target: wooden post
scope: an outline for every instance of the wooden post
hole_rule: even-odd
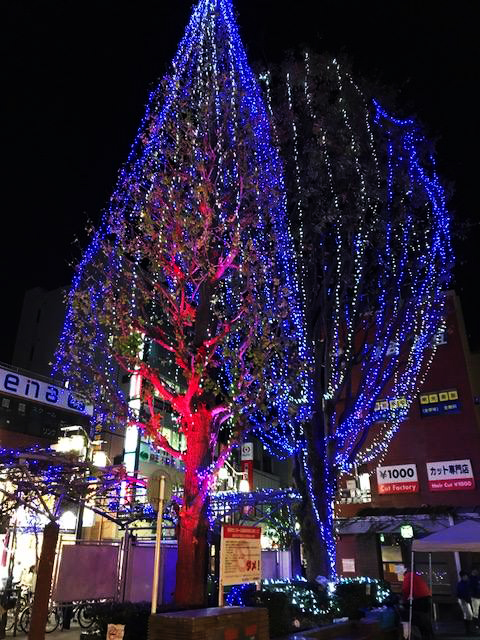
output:
[[[53,572],[55,560],[59,530],[59,525],[55,522],[50,522],[44,527],[42,547],[38,567],[37,576],[30,623],[30,628],[28,636],[29,640],[44,640],[45,636],[45,629],[48,617],[49,604]]]
[[[154,565],[152,589],[151,613],[155,614],[157,609],[158,599],[158,591],[161,549],[161,535],[162,531],[163,509],[165,490],[165,476],[161,475],[159,481],[159,495],[157,517],[157,523],[155,545]]]

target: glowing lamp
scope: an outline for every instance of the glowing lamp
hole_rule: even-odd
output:
[[[410,539],[414,537],[414,533],[412,525],[408,524],[400,526],[400,533],[402,538],[406,539]]]
[[[71,511],[65,511],[60,518],[59,522],[61,530],[74,530],[76,526],[77,518],[75,514]]]
[[[223,481],[227,480],[229,476],[228,471],[225,467],[221,467],[218,473],[218,478]]]
[[[107,463],[107,457],[105,452],[100,450],[99,451],[95,451],[93,454],[93,465],[96,467],[102,468],[106,467]]]
[[[86,507],[85,508],[83,514],[82,523],[82,527],[91,527],[94,525],[95,517],[95,513],[90,509]]]
[[[239,490],[240,492],[244,492],[246,493],[250,491],[250,487],[249,482],[247,479],[243,478],[239,483]]]

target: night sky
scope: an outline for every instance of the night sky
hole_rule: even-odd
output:
[[[133,141],[150,88],[165,73],[190,14],[192,0],[154,1],[85,0],[79,4],[68,0],[4,0],[1,11],[2,85],[2,143],[3,169],[0,267],[1,279],[0,361],[10,361],[24,291],[35,286],[54,288],[71,281],[71,260],[77,260],[86,241],[85,227],[88,219],[96,224],[114,186],[116,175]],[[475,308],[478,286],[480,244],[477,159],[479,107],[475,96],[478,80],[478,4],[469,0],[385,0],[381,2],[334,0],[295,0],[289,3],[276,0],[235,0],[242,36],[252,62],[278,61],[285,50],[306,44],[318,51],[349,55],[356,71],[399,90],[399,117],[416,113],[437,145],[438,168],[445,181],[455,187],[451,206],[457,228],[467,220],[476,223],[463,242],[456,242],[457,266],[455,286],[462,297],[472,347],[480,347],[480,333]]]

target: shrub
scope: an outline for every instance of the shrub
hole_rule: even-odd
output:
[[[379,581],[370,583],[358,581],[358,582],[353,581],[351,582],[339,582],[336,587],[334,599],[334,604],[338,612],[338,617],[347,617],[354,620],[364,616],[365,610],[382,604],[389,589],[387,583],[383,583]]]

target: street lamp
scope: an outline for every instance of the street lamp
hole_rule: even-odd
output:
[[[229,477],[235,477],[240,478],[238,486],[238,491],[246,493],[250,491],[250,485],[248,479],[248,472],[237,471],[229,462],[225,460],[224,465],[218,472],[218,478],[223,481],[228,480]]]
[[[94,449],[93,447],[102,445],[104,441],[100,440],[92,441],[84,428],[80,425],[72,425],[61,428],[62,434],[58,439],[57,443],[52,445],[52,449],[60,453],[75,455],[81,461],[91,461],[93,465],[98,468],[104,468],[108,462],[107,454],[102,449]],[[81,539],[83,526],[93,526],[94,520],[94,513],[81,503],[78,509],[78,514],[76,517],[76,526],[70,526],[72,521],[67,515],[73,516],[72,512],[65,512],[64,515],[68,521],[69,527],[64,526],[61,528],[76,529],[76,539]]]

